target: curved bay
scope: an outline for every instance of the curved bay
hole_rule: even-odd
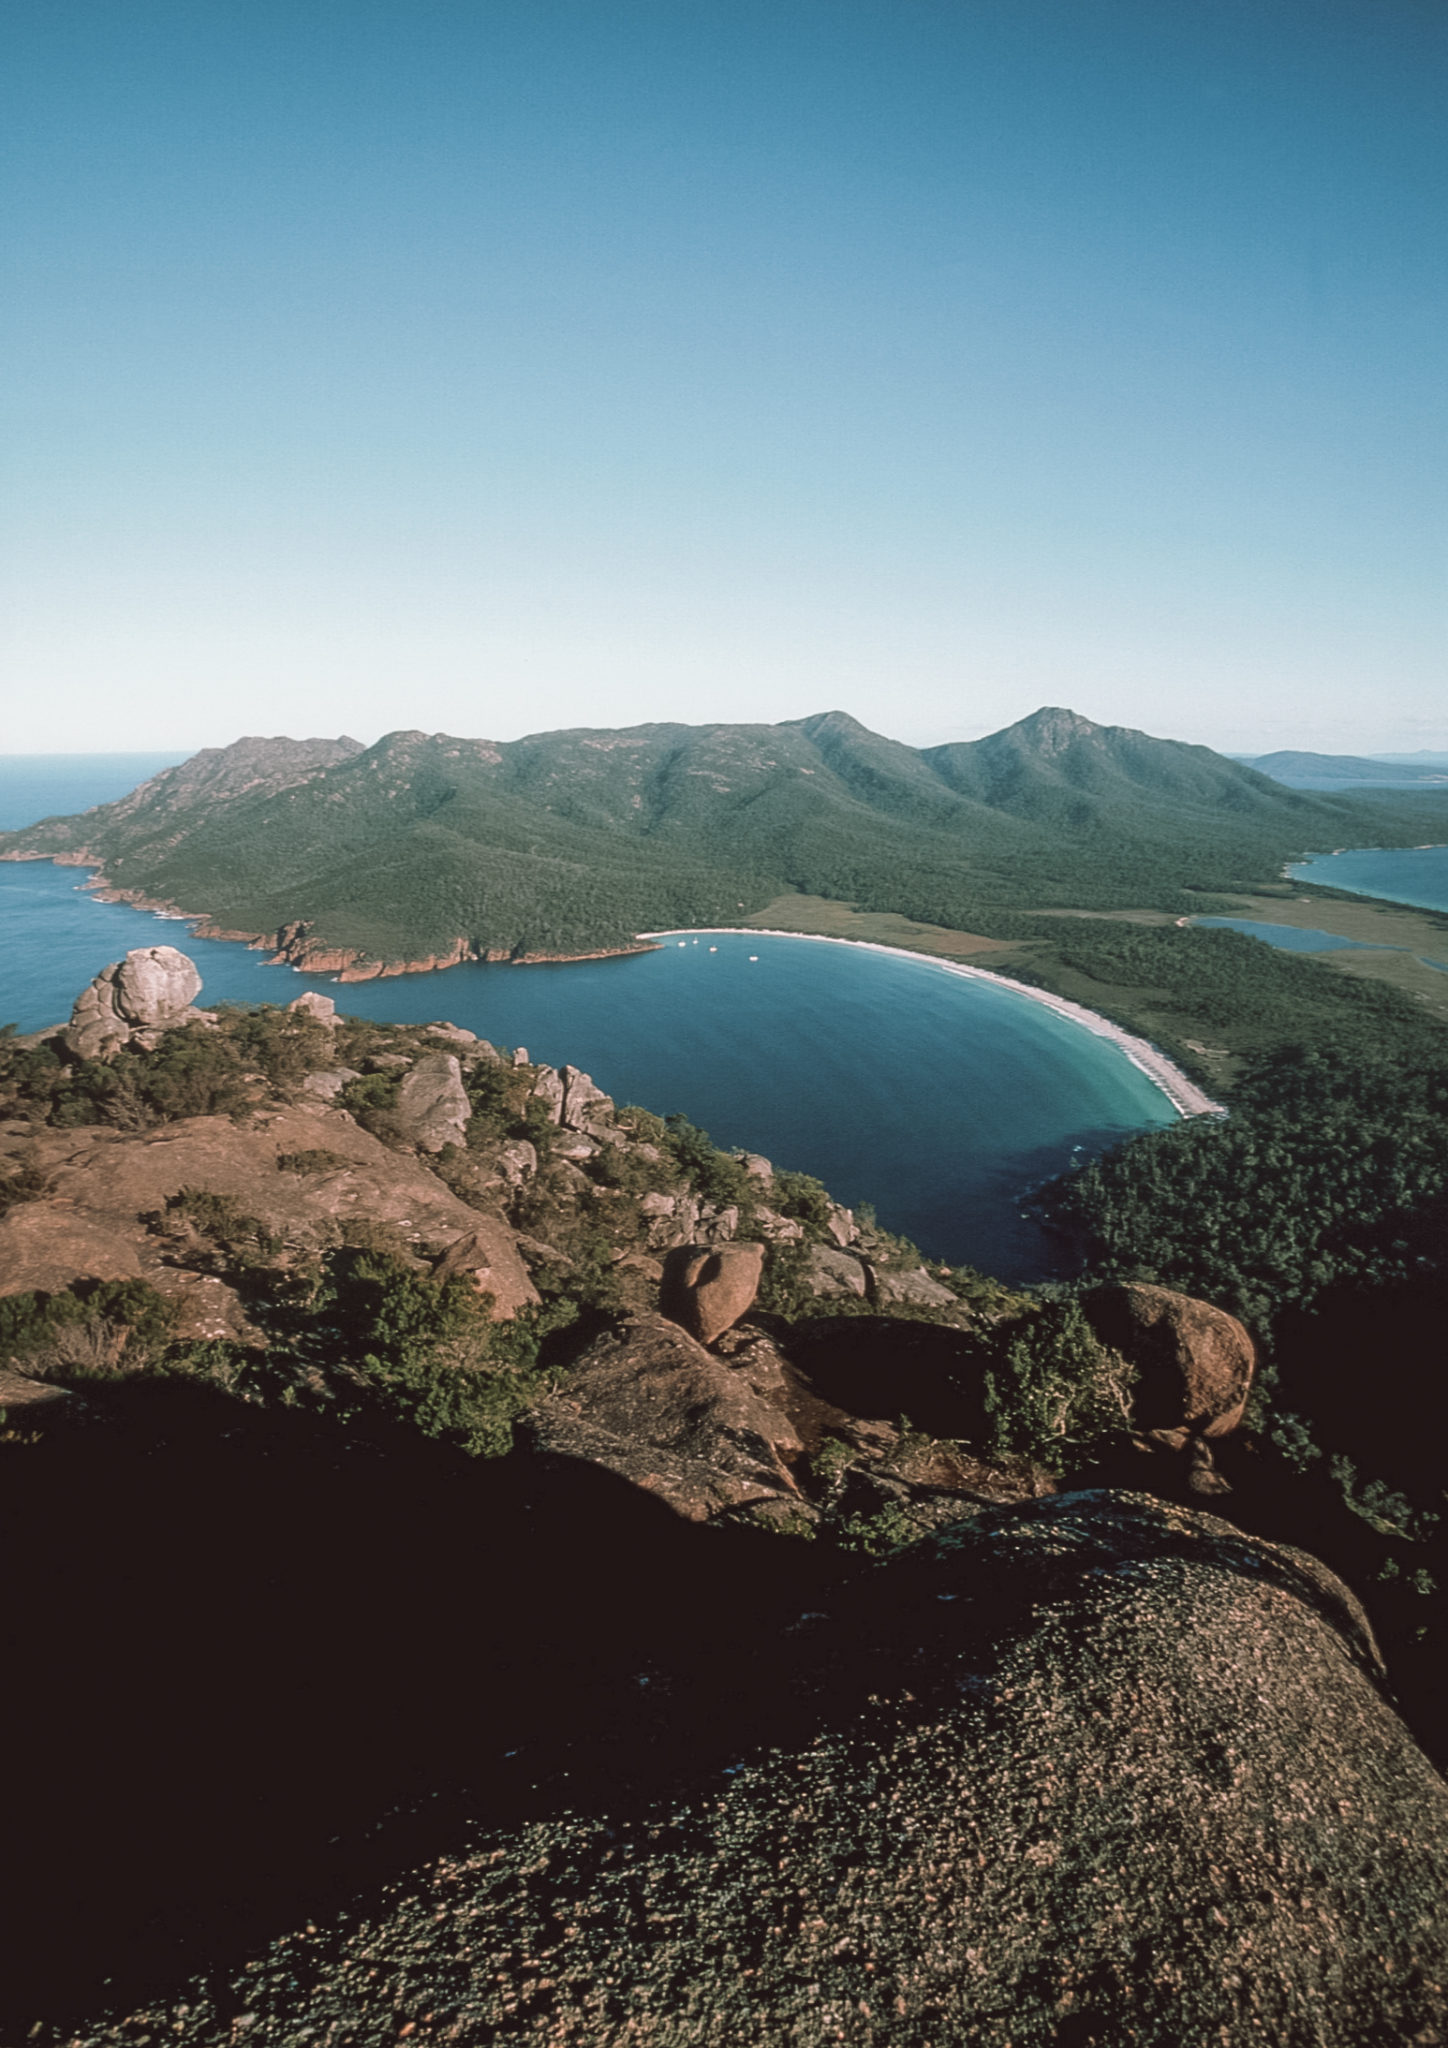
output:
[[[615,1099],[686,1114],[722,1145],[746,1147],[818,1176],[845,1202],[873,1201],[882,1223],[915,1239],[927,1252],[1020,1281],[1049,1271],[1049,1246],[1019,1208],[1024,1191],[1080,1155],[1175,1118],[1163,1095],[1114,1047],[1012,990],[964,980],[924,960],[806,939],[711,933],[629,958],[518,968],[475,965],[348,986],[268,965],[263,955],[236,944],[194,938],[185,924],[93,898],[71,867],[0,863],[1,1017],[29,1031],[63,1019],[84,983],[131,947],[173,942],[194,957],[206,983],[201,1001],[289,1001],[306,986],[326,992],[350,1012],[399,1023],[448,1019],[503,1045],[526,1045],[535,1059],[581,1064]]]

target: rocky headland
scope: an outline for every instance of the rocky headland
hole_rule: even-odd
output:
[[[1146,2043],[1433,2042],[1448,2011],[1448,1802],[1431,1699],[1383,1641],[1365,1528],[1271,1450],[1251,1333],[1226,1311],[1168,1288],[1129,1282],[1027,1294],[931,1262],[768,1159],[720,1153],[692,1126],[615,1103],[576,1067],[549,1068],[450,1025],[378,1027],[309,994],[285,1011],[206,1011],[192,963],[166,946],[134,952],[81,993],[69,1024],[0,1048],[0,1362],[11,1624],[8,1970],[0,2039],[107,2043],[494,2041]]]

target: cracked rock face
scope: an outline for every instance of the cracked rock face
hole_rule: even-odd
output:
[[[175,947],[159,946],[131,950],[123,961],[108,965],[78,997],[64,1037],[68,1048],[81,1058],[105,1058],[129,1042],[138,1032],[168,1029],[185,1021],[203,982],[193,962]]]
[[[422,1150],[437,1154],[448,1144],[463,1145],[472,1110],[462,1079],[459,1060],[454,1054],[429,1052],[418,1060],[400,1085],[396,1108],[398,1123],[405,1136]]]

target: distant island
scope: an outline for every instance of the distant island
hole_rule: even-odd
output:
[[[1448,788],[1448,757],[1425,754],[1416,759],[1335,755],[1286,749],[1263,756],[1246,758],[1245,764],[1289,787],[1326,791],[1359,788]]]

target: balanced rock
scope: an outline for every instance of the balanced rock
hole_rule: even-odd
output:
[[[764,1247],[757,1243],[727,1243],[707,1248],[685,1247],[671,1254],[665,1265],[664,1311],[706,1346],[739,1321],[755,1300],[762,1275]]]
[[[401,1133],[421,1150],[437,1154],[448,1144],[463,1145],[472,1108],[462,1081],[460,1065],[456,1055],[438,1052],[423,1055],[404,1078],[399,1089],[395,1113]]]
[[[63,1039],[70,1050],[81,1058],[106,1058],[140,1033],[166,1030],[188,1020],[203,981],[193,962],[175,947],[159,946],[131,950],[123,961],[108,965],[79,996]]]
[[[1141,1432],[1187,1432],[1213,1438],[1228,1434],[1240,1425],[1255,1370],[1255,1346],[1243,1325],[1226,1311],[1173,1290],[1142,1283],[1125,1283],[1093,1289],[1083,1304],[1088,1321],[1099,1339],[1119,1351],[1139,1372],[1133,1402],[1134,1423]]]

